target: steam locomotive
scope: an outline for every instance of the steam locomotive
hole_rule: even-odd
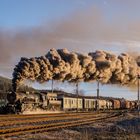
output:
[[[23,113],[25,111],[36,111],[38,109],[47,110],[51,110],[55,111],[56,110],[60,110],[61,105],[61,101],[58,101],[57,98],[57,94],[53,93],[49,93],[49,91],[47,94],[42,92],[43,93],[35,92],[37,93],[32,92],[28,93],[30,92],[17,92],[19,93],[14,94],[16,93],[10,93],[7,95],[8,105],[7,103],[7,108],[8,112],[13,113]]]

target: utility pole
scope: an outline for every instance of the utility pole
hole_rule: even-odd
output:
[[[76,89],[77,101],[77,113],[78,111],[78,102],[79,90],[79,86],[77,81],[76,84]]]
[[[97,80],[97,110],[99,110],[99,91],[100,85],[99,84],[99,80]]]
[[[139,100],[140,96],[139,93],[140,95],[140,83],[139,78],[140,80],[140,75],[138,73],[138,96],[137,94],[138,98],[138,102],[137,100],[138,108],[138,115],[140,115],[140,98]]]
[[[54,90],[54,84],[53,86],[54,83],[52,78],[52,94]]]
[[[99,99],[99,79],[97,82],[97,99]]]

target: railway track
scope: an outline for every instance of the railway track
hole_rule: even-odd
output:
[[[44,118],[48,117],[46,118],[54,117],[69,116],[86,114],[88,115],[89,114],[93,114],[93,112],[70,112],[66,113],[59,113],[45,114],[25,114],[27,115],[23,114],[12,114],[4,115],[0,115],[0,122],[6,121],[10,121],[24,119],[24,120],[27,119],[40,118]],[[113,112],[117,112],[115,111],[100,111],[101,114],[102,113],[106,113],[109,112],[107,113]],[[99,112],[94,112],[94,114],[98,114]]]
[[[48,131],[55,130],[62,128],[73,127],[83,125],[89,124],[97,121],[101,121],[109,119],[113,119],[123,114],[119,112],[118,113],[114,112],[116,113],[105,114],[97,115],[97,117],[94,113],[94,115],[86,115],[86,116],[81,114],[81,116],[79,118],[75,116],[72,117],[68,119],[66,118],[67,119],[61,118],[57,119],[61,121],[57,122],[53,122],[55,121],[53,119],[52,123],[50,119],[50,123],[45,124],[40,122],[48,122],[48,120],[43,121],[43,120],[39,122],[38,121],[38,120],[35,121],[39,123],[35,125],[29,125],[29,123],[30,122],[25,122],[25,124],[28,124],[28,125],[24,126],[20,125],[18,127],[14,128],[8,128],[0,130],[0,137],[9,137],[14,136],[21,135],[29,133],[40,133]]]
[[[5,123],[5,121],[0,122],[0,128],[8,126],[20,125],[27,124],[33,124],[41,122],[41,123],[46,122],[57,121],[62,120],[60,121],[65,120],[69,120],[73,118],[75,119],[79,119],[85,117],[85,118],[90,117],[97,117],[102,114],[105,115],[105,113],[97,114],[99,113],[93,114],[94,113],[91,113],[87,114],[79,114],[75,115],[77,114],[71,115],[65,116],[65,115],[49,117],[48,119],[48,117],[38,118],[27,119],[27,117],[25,120],[23,119],[16,121],[18,120],[12,120],[8,121],[8,119]]]
[[[46,118],[54,117],[69,116],[80,115],[85,114],[89,115],[87,114],[93,114],[93,112],[77,112],[79,113],[75,112],[77,113],[73,112],[69,113],[71,112],[67,113],[60,113],[46,114],[37,114],[23,115],[24,114],[18,115],[0,115],[0,122],[2,122],[6,120],[7,121],[14,120],[18,120],[25,119],[23,120],[27,119],[40,118],[44,118],[48,117]],[[94,114],[97,114],[99,112],[94,112]]]

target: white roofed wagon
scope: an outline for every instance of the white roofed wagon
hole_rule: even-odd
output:
[[[58,99],[62,101],[62,109],[65,110],[74,110],[78,109],[79,110],[83,109],[83,102],[82,98],[78,97],[79,98],[62,95],[60,96],[58,96]]]
[[[96,100],[92,98],[84,98],[83,101],[83,108],[86,110],[95,110],[96,108]]]

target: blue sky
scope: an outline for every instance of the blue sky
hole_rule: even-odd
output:
[[[27,57],[44,55],[51,47],[58,48],[62,48],[66,47],[70,50],[75,51],[85,52],[94,51],[98,49],[101,49],[113,52],[117,54],[123,52],[134,51],[140,53],[140,27],[139,29],[140,21],[140,7],[139,9],[140,1],[138,0],[81,0],[0,0],[0,66],[0,75],[6,76],[11,78],[13,69],[19,60],[22,55]],[[125,98],[136,99],[136,91],[131,91],[125,88],[121,88],[109,86],[103,86],[101,94],[107,96],[123,97],[123,94]],[[92,94],[93,89],[95,93],[96,84],[85,84],[81,83],[81,88],[86,89],[91,89],[91,91],[87,91],[87,93]],[[42,85],[35,84],[33,85],[35,86],[43,88]],[[47,85],[43,85],[45,87],[50,87],[49,82]],[[52,43],[52,37],[56,39]],[[70,91],[74,87],[70,86]],[[111,92],[108,91],[109,88]],[[50,35],[49,37],[51,31],[51,38]],[[60,86],[63,88],[63,85]]]
[[[30,27],[38,25],[43,22],[48,22],[57,18],[62,18],[66,16],[72,12],[81,8],[83,8],[87,6],[90,6],[88,5],[93,2],[87,0],[87,4],[85,1],[79,0],[73,1],[67,0],[69,1],[61,0],[19,0],[11,0],[13,1],[5,0],[0,0],[0,24],[2,28],[9,28],[26,27]]]
[[[140,19],[139,10],[139,0],[134,0],[133,2],[130,0],[124,0],[123,2],[120,0],[113,0],[115,1],[109,0],[0,0],[0,26],[3,28],[9,28],[26,27],[30,27],[38,25],[43,22],[48,22],[55,19],[63,18],[74,12],[78,10],[88,9],[90,6],[94,6],[99,8],[104,14],[106,19],[110,22],[116,18],[120,17],[124,17],[126,20],[139,19]]]

